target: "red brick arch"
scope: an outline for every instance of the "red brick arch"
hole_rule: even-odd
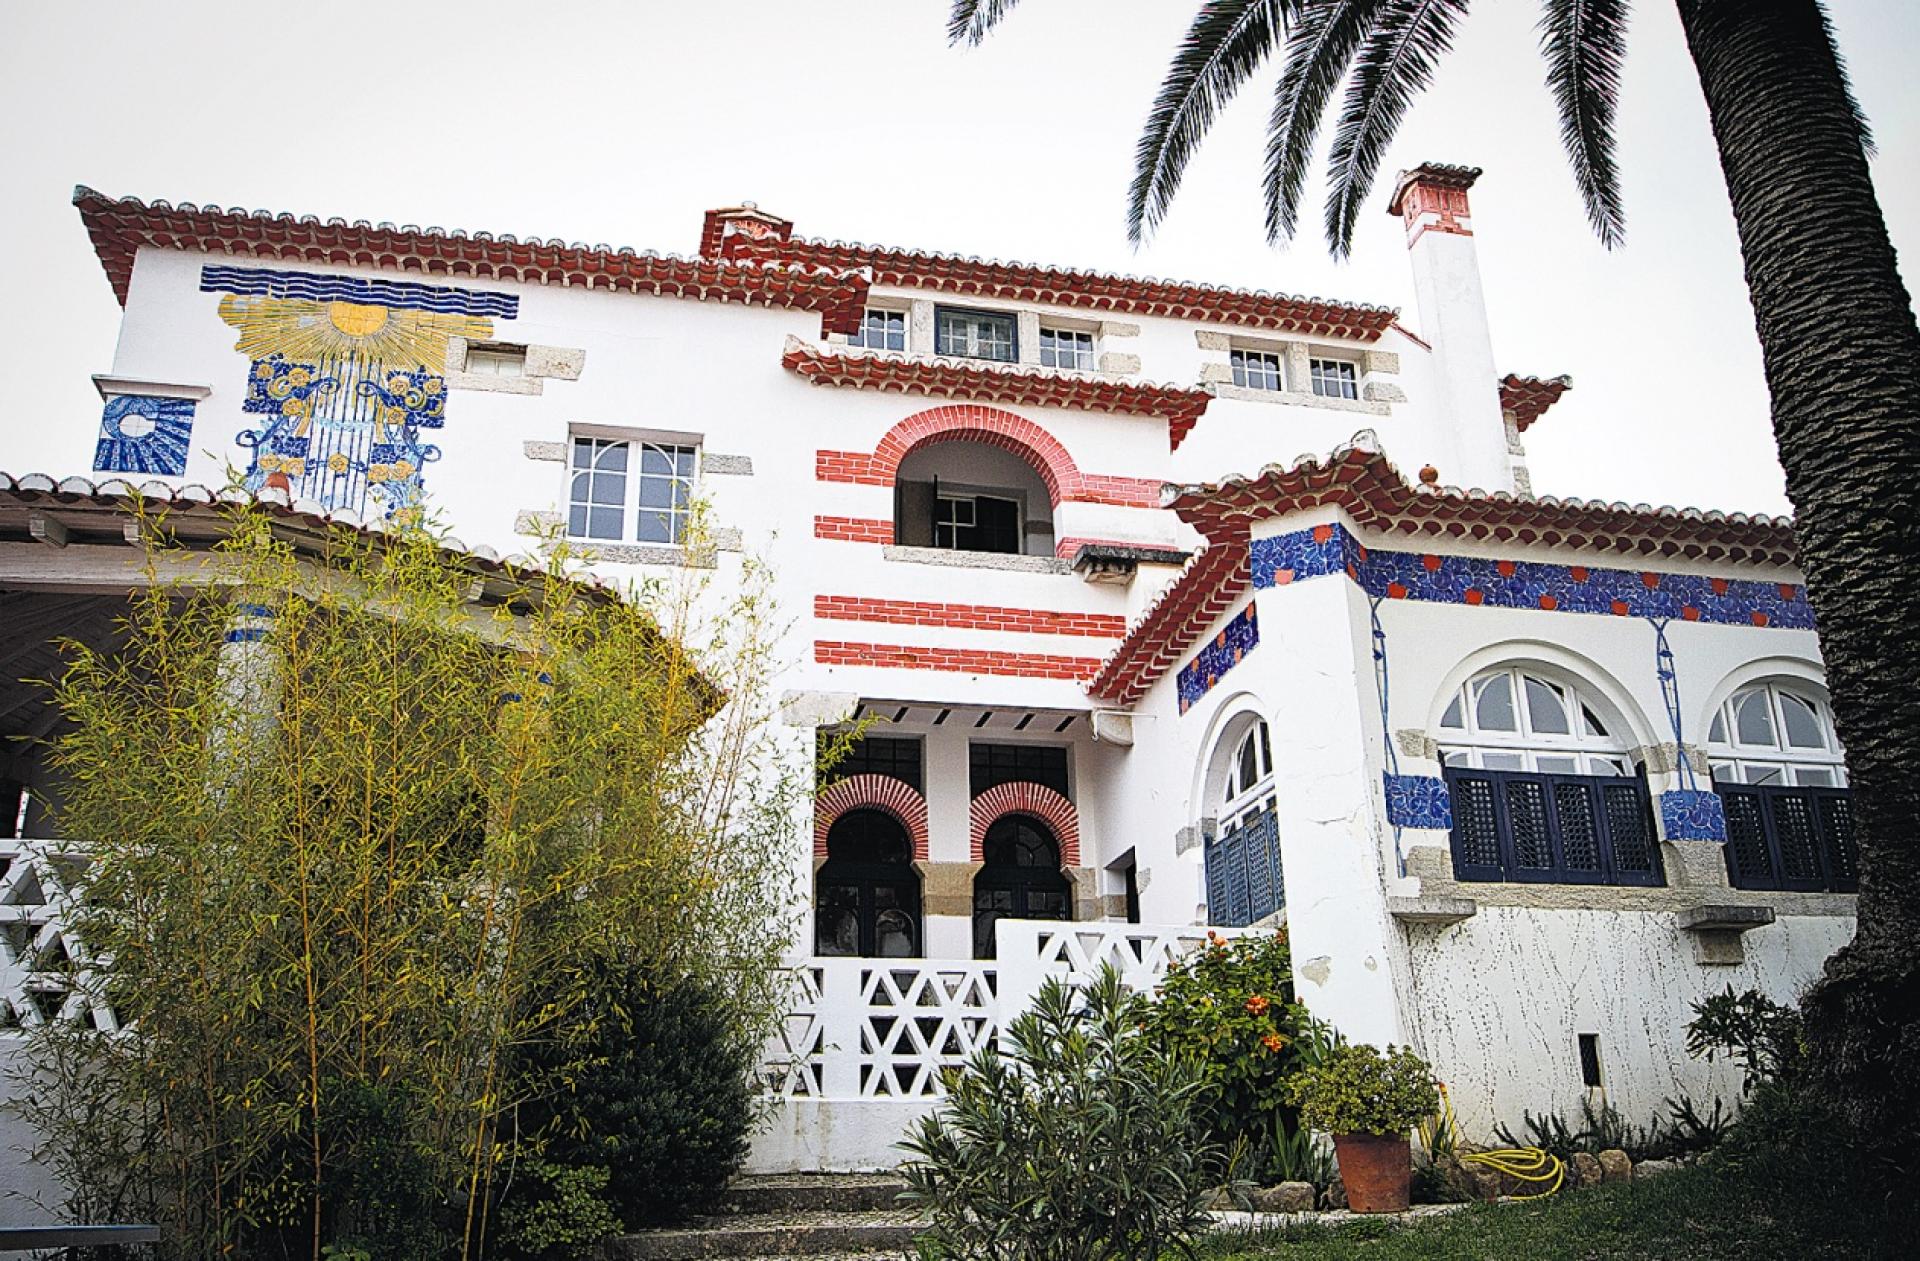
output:
[[[1084,490],[1082,474],[1065,448],[1043,427],[1014,413],[976,404],[951,404],[918,412],[896,423],[878,443],[873,458],[874,468],[889,484],[896,479],[900,462],[914,450],[940,442],[973,441],[1007,450],[1031,465],[1046,485],[1053,506],[1057,508],[1063,499],[1079,498]]]
[[[1060,847],[1063,866],[1076,868],[1080,863],[1079,828],[1077,812],[1072,802],[1052,789],[1031,782],[1014,782],[996,785],[972,800],[970,827],[970,857],[975,862],[984,861],[983,844],[985,835],[992,824],[1008,814],[1026,814],[1041,820],[1051,829]]]
[[[877,809],[899,821],[909,834],[915,860],[928,859],[928,811],[924,797],[907,783],[888,775],[861,774],[848,777],[834,784],[816,799],[814,830],[814,854],[824,858],[828,852],[828,837],[833,824],[843,815],[855,809]]]

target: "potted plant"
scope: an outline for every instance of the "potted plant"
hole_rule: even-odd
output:
[[[1439,1100],[1430,1067],[1409,1049],[1388,1047],[1386,1054],[1369,1045],[1345,1045],[1335,1048],[1322,1061],[1297,1073],[1286,1086],[1291,1101],[1299,1107],[1302,1125],[1333,1136],[1339,1168],[1351,1209],[1363,1213],[1403,1211],[1408,1207],[1411,1161],[1408,1133],[1417,1122],[1437,1111]]]

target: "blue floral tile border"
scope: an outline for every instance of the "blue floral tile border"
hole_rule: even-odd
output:
[[[1177,679],[1180,712],[1184,714],[1219,682],[1221,678],[1259,644],[1259,637],[1256,607],[1251,603],[1231,619],[1195,656],[1179,673]]]
[[[1669,840],[1703,840],[1725,842],[1728,838],[1726,821],[1722,801],[1718,794],[1712,791],[1674,790],[1659,795],[1659,806],[1665,838]]]
[[[1723,624],[1813,630],[1813,615],[1802,586],[1759,581],[1462,556],[1368,549],[1341,526],[1328,524],[1251,542],[1249,565],[1255,588],[1282,586],[1303,579],[1343,572],[1373,597],[1620,616],[1668,618]]]
[[[1400,827],[1451,830],[1452,822],[1449,791],[1444,780],[1437,777],[1389,774],[1384,775],[1386,803],[1389,823]]]

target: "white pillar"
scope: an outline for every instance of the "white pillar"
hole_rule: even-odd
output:
[[[1442,484],[1510,493],[1515,489],[1483,292],[1472,229],[1468,191],[1481,172],[1474,168],[1424,164],[1401,174],[1388,211],[1405,220],[1421,335],[1433,346],[1434,421],[1440,429],[1432,448],[1445,453],[1437,463]]]

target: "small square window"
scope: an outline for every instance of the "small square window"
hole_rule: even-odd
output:
[[[572,537],[595,540],[678,544],[683,540],[691,508],[697,449],[689,446],[576,436],[573,445],[567,533]]]
[[[906,312],[869,307],[865,312],[859,331],[848,337],[848,345],[876,349],[902,351],[906,350]]]
[[[952,308],[936,308],[936,352],[942,355],[977,358],[1001,362],[1018,362],[1017,323],[1014,315]]]
[[[1277,392],[1283,389],[1280,357],[1277,353],[1257,351],[1233,350],[1230,355],[1234,385],[1243,388]]]
[[[1046,367],[1090,372],[1095,370],[1094,339],[1091,332],[1041,327],[1040,332],[1040,363]]]
[[[1353,400],[1358,400],[1357,372],[1355,365],[1349,361],[1333,359],[1311,358],[1309,362],[1312,393],[1317,396]]]
[[[467,374],[502,377],[520,377],[525,375],[527,351],[525,346],[497,343],[469,345],[466,352],[464,370]]]

